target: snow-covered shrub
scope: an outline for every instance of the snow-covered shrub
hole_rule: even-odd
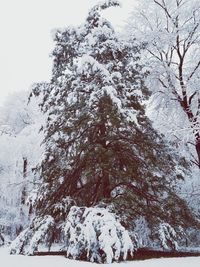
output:
[[[92,262],[105,263],[111,263],[112,261],[125,260],[129,253],[132,257],[134,250],[138,245],[132,241],[128,232],[117,219],[115,215],[104,208],[94,207],[89,208],[73,206],[70,210],[65,222],[61,224],[56,224],[52,216],[46,216],[42,219],[41,217],[36,217],[28,228],[22,232],[20,234],[12,243],[10,247],[10,254],[18,254],[33,255],[35,251],[38,251],[39,245],[43,245],[49,250],[53,240],[52,238],[58,227],[62,228],[65,242],[64,250],[66,250],[66,256],[75,259],[87,260]]]
[[[67,250],[67,257],[71,257],[74,259],[84,259],[88,260],[92,262],[102,262],[111,263],[112,261],[116,261],[120,259],[126,259],[128,253],[132,254],[134,249],[134,245],[127,231],[120,223],[116,218],[114,214],[110,213],[107,209],[94,207],[89,208],[73,206],[70,210],[64,230],[67,242],[66,246]]]
[[[142,216],[140,216],[134,221],[134,225],[133,234],[137,239],[138,247],[151,247],[152,245],[152,240],[150,239],[151,231],[149,227],[146,218]]]
[[[56,203],[52,205],[49,209],[49,210],[54,218],[57,222],[61,220],[65,220],[68,215],[69,212],[71,207],[75,205],[76,205],[76,203],[73,198],[69,196],[65,196],[65,197],[61,199],[59,203]]]
[[[14,239],[19,233],[22,230],[28,226],[28,212],[29,208],[25,205],[22,205],[19,200],[20,196],[19,195],[17,200],[17,195],[15,194],[19,188],[18,186],[14,185],[9,185],[4,184],[5,180],[2,182],[2,178],[0,173],[0,180],[2,183],[0,183],[0,233],[7,237],[8,238],[6,238],[8,242]],[[19,191],[18,194],[20,195]]]
[[[22,232],[20,234],[12,243],[10,247],[10,253],[13,254],[20,254],[33,255],[36,250],[37,252],[38,246],[39,244],[48,241],[49,236],[50,236],[53,231],[54,223],[54,219],[50,216],[46,216],[43,218],[37,217],[35,218],[30,226]]]
[[[177,233],[173,227],[167,223],[161,223],[159,224],[158,233],[159,239],[161,243],[161,246],[165,249],[171,249],[176,250],[178,249],[177,238],[178,240]]]
[[[181,242],[182,240],[181,245],[182,246],[181,249],[190,248],[190,249],[197,248],[199,247],[200,237],[200,231],[195,228],[189,228],[187,229],[186,230],[185,235],[182,237],[185,237],[181,240]]]

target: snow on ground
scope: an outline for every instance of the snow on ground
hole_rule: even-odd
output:
[[[102,264],[96,264],[85,262],[76,261],[67,259],[61,256],[31,256],[13,255],[9,255],[8,249],[4,248],[0,248],[0,266],[3,267],[53,267],[57,266],[62,267],[97,267],[101,266],[110,267],[163,267],[173,267],[177,266],[186,267],[200,267],[200,257],[175,258],[155,259],[148,260],[142,261],[133,261],[120,263],[108,264],[100,265]]]

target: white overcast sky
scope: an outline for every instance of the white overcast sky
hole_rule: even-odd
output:
[[[99,2],[99,0],[0,0],[0,106],[4,102],[5,98],[12,92],[28,89],[33,82],[48,81],[51,74],[51,59],[49,55],[53,47],[53,43],[51,37],[51,30],[55,28],[61,28],[73,24],[73,25],[82,23],[87,14],[88,10],[95,4]],[[112,8],[106,12],[106,15],[114,25],[122,25],[127,18],[133,7],[135,0],[121,0],[122,8]]]

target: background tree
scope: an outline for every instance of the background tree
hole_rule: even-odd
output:
[[[146,1],[140,1],[138,8],[130,20],[128,27],[133,36],[145,45],[144,61],[149,74],[147,81],[147,85],[153,91],[154,109],[151,108],[155,114],[156,108],[161,114],[167,113],[166,120],[169,121],[168,117],[172,118],[168,125],[168,131],[173,132],[176,137],[177,143],[184,138],[188,144],[193,144],[196,150],[195,157],[191,159],[199,168],[200,164],[200,91],[199,87],[200,71],[200,15],[200,5],[199,1],[193,0],[189,1],[185,0],[150,0],[146,6]]]
[[[6,241],[15,238],[23,228],[27,227],[29,220],[29,215],[30,202],[34,199],[35,191],[38,186],[38,182],[37,178],[32,171],[36,166],[42,154],[42,148],[40,145],[43,139],[42,132],[39,133],[44,116],[42,116],[38,106],[38,98],[37,100],[33,98],[28,106],[28,96],[31,92],[20,92],[12,95],[6,100],[5,104],[0,111],[0,141],[1,145],[0,162],[0,227],[2,234],[6,235]]]

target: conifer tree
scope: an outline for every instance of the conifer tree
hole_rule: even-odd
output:
[[[64,30],[58,30],[55,35],[56,46],[53,52],[54,64],[51,84],[37,85],[33,91],[37,94],[39,90],[43,90],[44,95],[42,109],[48,113],[45,142],[46,146],[46,154],[41,166],[41,175],[44,183],[40,190],[36,210],[40,214],[52,214],[55,204],[61,203],[66,196],[71,196],[77,205],[93,206],[103,201],[113,202],[114,198],[118,203],[118,197],[121,203],[128,199],[127,205],[135,201],[136,208],[144,206],[157,201],[169,191],[179,174],[176,170],[177,159],[162,138],[152,127],[150,122],[145,115],[144,107],[141,103],[141,99],[145,92],[145,88],[137,66],[137,56],[139,51],[127,44],[120,41],[109,22],[101,17],[100,11],[110,6],[117,5],[118,1],[108,1],[100,5],[95,6],[90,12],[84,25],[77,28],[68,28]]]
[[[108,21],[101,17],[101,10],[109,7],[119,5],[118,1],[110,0],[96,6],[90,11],[85,23],[79,27],[70,27],[56,32],[54,38],[56,45],[53,54],[53,70],[51,83],[36,84],[33,90],[34,95],[43,94],[42,110],[48,115],[47,123],[44,129],[46,136],[44,141],[46,152],[40,167],[41,177],[43,182],[38,194],[35,208],[37,217],[52,216],[58,225],[64,222],[71,206],[107,206],[120,216],[122,222],[129,227],[137,216],[145,216],[152,225],[163,221],[176,226],[187,222],[190,214],[185,204],[175,193],[173,189],[177,178],[182,178],[182,174],[178,170],[177,164],[181,164],[178,157],[174,155],[164,139],[152,128],[151,123],[145,115],[145,111],[142,101],[147,92],[140,74],[140,67],[137,63],[139,49],[121,41]],[[174,207],[170,204],[176,200]],[[179,211],[177,218],[173,215]],[[184,213],[180,209],[184,207]]]

